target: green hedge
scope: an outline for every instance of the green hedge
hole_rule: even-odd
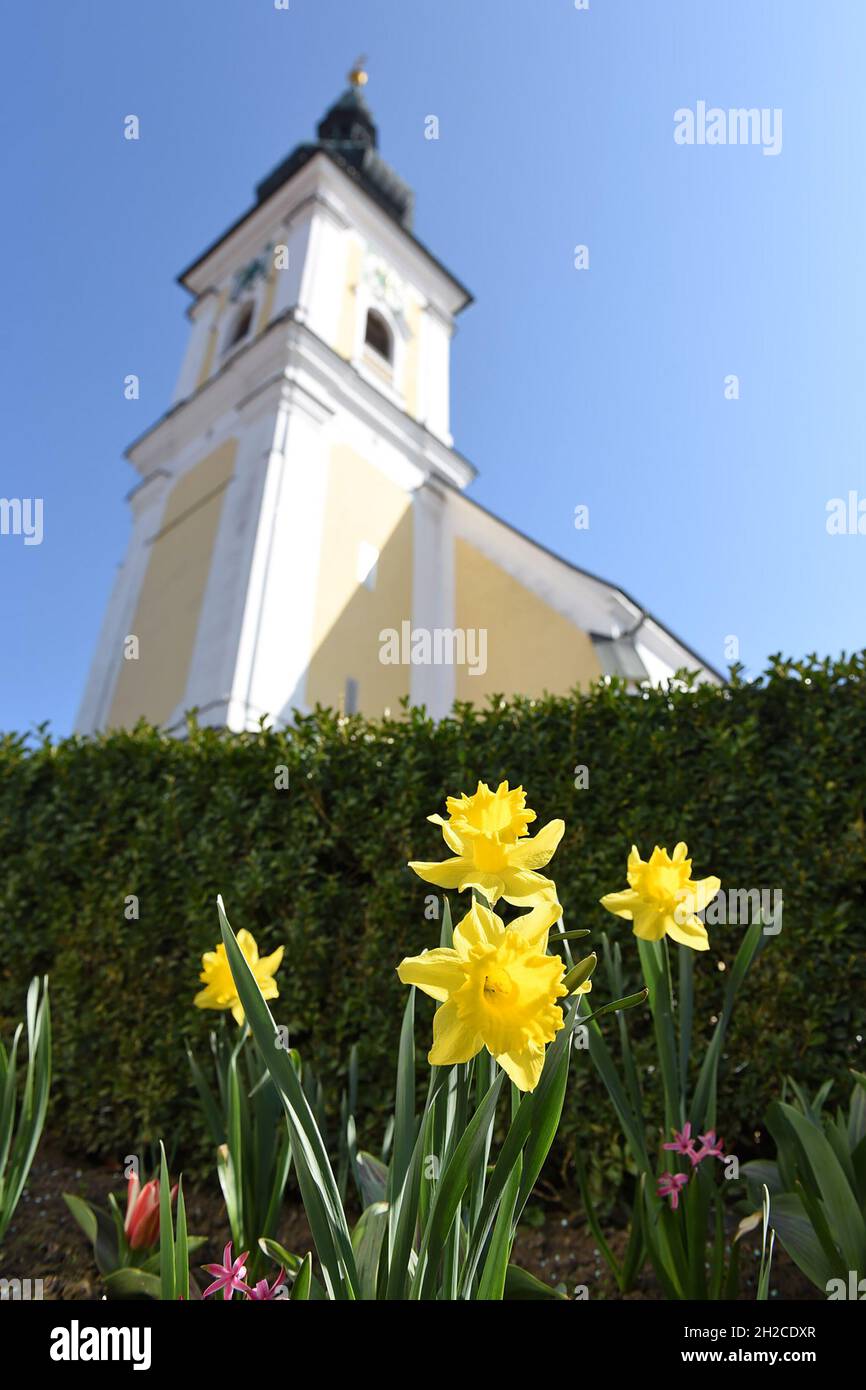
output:
[[[184,1056],[184,1036],[203,1041],[216,1016],[193,1009],[201,953],[218,940],[215,895],[222,891],[233,926],[250,928],[264,951],[286,944],[276,1014],[337,1099],[351,1042],[359,1041],[363,1097],[362,1134],[373,1144],[389,1097],[403,997],[394,964],[432,942],[439,929],[423,915],[428,888],[405,867],[407,859],[445,857],[440,833],[424,819],[451,793],[503,778],[523,783],[540,820],[564,817],[567,831],[551,867],[569,923],[616,935],[637,978],[631,930],[596,905],[601,893],[622,886],[628,849],[687,840],[698,876],[717,873],[726,887],[783,889],[783,934],[769,943],[746,987],[728,1039],[719,1124],[727,1140],[748,1140],[786,1071],[811,1084],[863,1063],[864,937],[864,657],[838,661],[774,662],[761,680],[718,688],[630,694],[613,682],[572,698],[500,701],[481,712],[466,706],[436,725],[415,709],[398,719],[372,723],[319,710],[288,732],[237,735],[194,726],[179,740],[145,727],[92,739],[0,739],[0,1027],[7,1033],[33,973],[50,972],[56,1044],[56,1082],[49,1124],[70,1148],[114,1159],[161,1134],[174,1138],[187,1160],[204,1149]],[[576,1138],[589,1147],[597,1176],[615,1180],[620,1159],[612,1112],[588,1061],[573,1080],[561,1164]],[[712,950],[697,961],[697,1026],[707,1034],[742,927],[711,930]],[[642,1056],[651,1061],[646,1018],[631,1014],[630,1027],[647,1039]],[[290,789],[275,789],[275,768],[289,767]],[[140,920],[126,920],[125,899],[138,897]],[[577,765],[588,767],[589,788],[575,789]],[[427,1001],[418,1007],[425,1039],[429,1022]]]

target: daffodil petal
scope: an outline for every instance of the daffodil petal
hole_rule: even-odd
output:
[[[665,932],[665,917],[656,907],[643,904],[639,902],[634,911],[633,918],[633,931],[638,938],[650,941],[659,941],[663,939]]]
[[[545,1055],[544,1045],[530,1042],[522,1049],[497,1055],[496,1060],[520,1091],[529,1092],[535,1089],[541,1076]]]
[[[709,949],[709,942],[706,929],[698,918],[693,916],[687,919],[678,921],[672,915],[664,919],[667,935],[680,944],[700,951]]]
[[[433,1022],[433,1044],[427,1058],[431,1065],[450,1065],[467,1062],[480,1051],[483,1044],[477,1033],[460,1018],[457,1006],[452,1000],[442,1004],[435,1012]]]
[[[692,885],[691,889],[683,898],[683,906],[688,913],[697,913],[704,910],[719,891],[721,885],[719,877],[711,876],[703,880],[697,881]]]
[[[632,845],[627,864],[627,880],[633,888],[639,871],[643,865],[641,856],[636,846]]]
[[[465,980],[458,953],[454,948],[439,947],[427,951],[417,956],[405,958],[396,969],[402,983],[416,986],[431,997],[441,1002],[448,998],[449,993],[459,988]]]
[[[260,957],[256,963],[256,971],[257,977],[259,972],[263,975],[274,975],[279,968],[283,958],[285,948],[280,945],[276,950],[266,957]]]
[[[241,950],[248,964],[252,966],[258,961],[259,955],[256,941],[250,932],[245,929],[240,929],[237,934],[237,943]]]
[[[514,906],[527,907],[549,901],[555,896],[555,886],[552,881],[535,872],[522,870],[509,870],[503,877],[503,898]]]
[[[546,866],[554,854],[561,840],[565,827],[562,819],[556,819],[544,826],[535,836],[518,842],[513,848],[510,855],[510,863],[520,869],[534,871]]]
[[[547,948],[549,931],[562,915],[561,905],[554,898],[537,903],[529,912],[518,918],[510,924],[509,930],[518,932],[525,941],[543,953]]]
[[[631,888],[622,891],[609,893],[600,898],[600,904],[613,914],[628,920],[632,920],[636,909],[641,901],[637,892]]]
[[[501,919],[487,907],[476,901],[468,913],[454,929],[453,935],[457,951],[463,956],[467,956],[474,945],[485,946],[498,943],[506,930]]]
[[[464,858],[452,858],[439,862],[427,862],[411,861],[408,866],[422,879],[444,889],[458,889],[462,878],[467,870],[471,867]]]
[[[459,891],[467,891],[475,888],[486,900],[489,905],[493,906],[502,894],[503,880],[501,874],[487,873],[471,867],[462,877],[459,886]]]

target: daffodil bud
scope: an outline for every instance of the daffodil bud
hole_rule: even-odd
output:
[[[577,963],[565,976],[562,982],[568,994],[576,992],[588,982],[597,964],[597,953],[593,953]]]

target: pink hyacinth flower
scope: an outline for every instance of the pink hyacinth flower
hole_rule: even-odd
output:
[[[695,1142],[691,1133],[691,1122],[686,1122],[681,1133],[674,1130],[674,1140],[663,1145],[664,1150],[676,1152],[688,1157],[694,1166],[696,1162],[696,1158],[694,1146]]]
[[[230,1241],[225,1247],[222,1265],[212,1264],[201,1266],[210,1274],[214,1276],[214,1282],[203,1291],[202,1297],[205,1298],[222,1290],[225,1301],[231,1300],[236,1291],[248,1296],[250,1291],[244,1281],[246,1270],[245,1262],[249,1252],[244,1252],[232,1262],[232,1245]]]
[[[248,1299],[254,1301],[265,1301],[279,1298],[284,1285],[285,1271],[281,1268],[270,1287],[266,1278],[259,1280],[253,1287],[248,1290]]]
[[[726,1156],[723,1150],[723,1141],[719,1136],[718,1140],[715,1131],[711,1129],[705,1134],[699,1136],[701,1147],[696,1154],[693,1162],[698,1163],[707,1157],[716,1157],[724,1162]]]
[[[673,1174],[665,1171],[657,1180],[657,1196],[662,1197],[669,1197],[672,1211],[678,1209],[680,1189],[689,1182],[689,1175],[684,1173]]]

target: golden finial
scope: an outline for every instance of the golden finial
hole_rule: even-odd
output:
[[[366,85],[368,81],[368,75],[366,69],[366,55],[360,55],[351,68],[347,78],[353,87],[362,87]]]

